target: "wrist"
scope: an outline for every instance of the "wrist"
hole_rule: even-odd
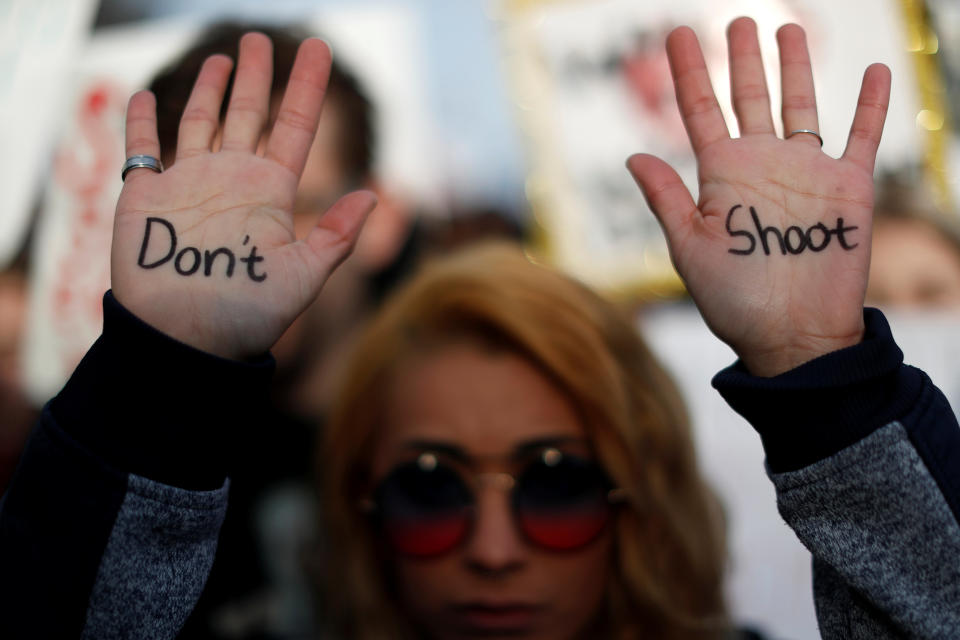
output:
[[[206,312],[187,313],[182,309],[195,309],[201,306],[192,302],[187,294],[164,292],[143,288],[131,291],[114,287],[112,291],[113,298],[124,308],[146,325],[175,342],[217,358],[238,362],[257,362],[269,351],[269,344],[263,348],[247,347],[232,340],[228,329],[235,330],[240,321],[235,315],[231,321],[216,321],[216,313]],[[247,335],[254,334],[248,330]]]
[[[104,298],[104,331],[77,368],[67,384],[50,404],[51,414],[64,431],[114,468],[185,489],[219,489],[226,474],[224,444],[231,434],[259,421],[268,407],[268,387],[275,363],[268,354],[255,363],[234,362],[205,353],[156,330],[123,306],[108,292]]]
[[[777,376],[830,353],[858,344],[863,340],[864,328],[862,323],[852,332],[837,336],[797,336],[790,343],[773,347],[734,349],[748,371],[754,376],[767,378]]]
[[[728,403],[756,429],[762,438],[769,468],[774,473],[792,471],[830,457],[885,425],[904,416],[914,405],[923,385],[923,375],[918,370],[902,365],[903,356],[893,339],[889,326],[881,313],[874,309],[866,309],[864,338],[854,346],[827,354],[773,378],[759,377],[746,370],[742,360],[716,375],[712,383]]]

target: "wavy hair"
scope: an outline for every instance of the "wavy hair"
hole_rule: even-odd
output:
[[[431,346],[466,337],[494,343],[524,355],[546,372],[574,402],[598,461],[628,497],[615,516],[611,579],[597,623],[605,638],[720,638],[728,628],[722,590],[725,556],[723,525],[718,504],[698,472],[686,410],[674,384],[652,355],[625,314],[573,279],[531,262],[517,247],[487,244],[431,263],[388,301],[363,334],[344,375],[331,418],[322,455],[326,520],[330,542],[328,602],[344,636],[364,640],[413,635],[412,627],[398,603],[388,561],[358,504],[370,489],[369,463],[390,380],[410,356]]]

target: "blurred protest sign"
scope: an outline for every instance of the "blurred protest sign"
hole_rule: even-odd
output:
[[[906,19],[899,0],[845,2],[772,0],[673,0],[669,2],[637,2],[633,0],[518,0],[505,2],[503,36],[506,60],[513,78],[515,104],[528,141],[530,168],[527,191],[542,231],[539,246],[552,262],[602,290],[648,297],[679,292],[681,286],[673,271],[659,228],[623,163],[634,152],[653,153],[675,167],[696,198],[696,167],[676,107],[664,47],[665,35],[678,24],[690,25],[698,33],[714,87],[732,135],[738,134],[730,105],[725,34],[727,24],[735,17],[746,14],[757,20],[774,115],[781,109],[775,30],[788,21],[805,26],[811,51],[825,153],[837,157],[843,152],[856,103],[861,75],[868,64],[878,61],[888,64],[896,81],[878,160],[878,167],[916,164],[923,159],[923,139],[917,128],[920,93],[911,83],[914,71],[908,50]]]
[[[42,180],[46,173],[51,147],[59,130],[58,124],[66,112],[62,105],[71,91],[70,72],[71,62],[84,47],[97,5],[96,0],[9,0],[0,7],[0,123],[0,181],[0,270],[7,265],[24,240]]]

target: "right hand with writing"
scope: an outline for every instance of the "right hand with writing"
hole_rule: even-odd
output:
[[[782,81],[784,140],[775,135],[755,25],[749,18],[739,18],[730,25],[728,33],[732,100],[740,127],[740,138],[731,138],[716,99],[695,34],[684,26],[669,35],[667,47],[679,108],[698,162],[699,202],[695,202],[675,171],[660,159],[644,154],[632,156],[627,164],[665,231],[673,262],[709,327],[735,350],[750,372],[762,376],[774,376],[829,352],[860,342],[864,330],[862,309],[869,267],[873,197],[873,167],[889,99],[890,77],[887,68],[877,63],[866,70],[846,150],[838,160],[822,153],[817,135],[797,130],[819,130],[809,56],[802,28],[787,24],[778,33]]]
[[[314,38],[301,45],[276,119],[261,155],[256,152],[269,114],[272,66],[271,42],[265,35],[252,33],[242,37],[234,83],[218,151],[212,149],[220,125],[219,112],[233,62],[225,56],[213,56],[204,63],[181,119],[175,164],[160,175],[144,168],[129,171],[116,210],[111,258],[112,291],[119,302],[153,327],[193,347],[227,358],[242,360],[266,352],[300,313],[313,301],[332,270],[350,253],[365,219],[376,203],[373,193],[364,191],[348,194],[331,207],[305,239],[295,239],[291,207],[318,123],[331,61],[328,47]],[[132,96],[127,113],[126,156],[143,154],[160,157],[154,97],[147,91]]]

